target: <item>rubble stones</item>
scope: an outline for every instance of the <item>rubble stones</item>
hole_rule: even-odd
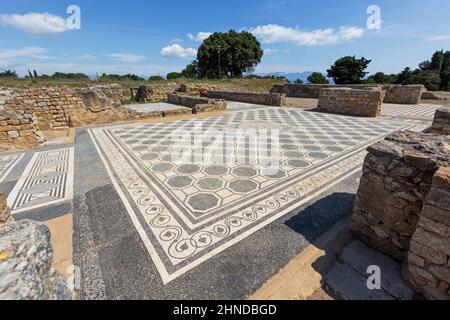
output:
[[[437,134],[446,135],[450,135],[450,105],[448,106],[437,109],[434,118],[432,126],[432,132]]]

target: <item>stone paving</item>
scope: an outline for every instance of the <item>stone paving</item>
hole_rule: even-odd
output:
[[[0,191],[7,193],[15,218],[33,218],[43,220],[70,212],[74,213],[74,261],[82,270],[81,298],[213,298],[236,299],[250,295],[323,232],[350,213],[351,209],[327,202],[324,209],[307,209],[333,191],[328,197],[355,193],[354,181],[359,174],[367,146],[395,131],[430,124],[429,110],[418,120],[414,111],[403,105],[403,113],[389,109],[386,116],[376,119],[354,118],[295,109],[231,103],[228,115],[186,119],[161,123],[139,123],[77,130],[76,145],[57,146],[19,153],[0,154]],[[269,144],[278,145],[275,149],[247,139],[237,140],[232,145],[223,144],[216,132],[233,132],[242,129],[259,130],[265,128],[280,133]],[[277,158],[276,171],[264,161],[254,161],[249,155],[249,149],[266,156],[257,159]],[[198,148],[202,150],[222,150],[222,153],[202,153],[201,162],[195,162]],[[181,150],[191,151],[176,159],[172,156]],[[200,142],[190,138],[199,132],[203,138]],[[232,155],[218,162],[217,156]]]

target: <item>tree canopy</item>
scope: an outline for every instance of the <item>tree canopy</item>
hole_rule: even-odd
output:
[[[202,78],[222,78],[223,76],[232,77],[241,77],[244,72],[248,72],[253,70],[255,66],[259,64],[263,55],[263,51],[259,42],[251,33],[245,31],[241,32],[231,30],[225,33],[217,32],[205,39],[199,48],[197,56],[198,76]]]
[[[6,70],[2,72],[0,72],[0,78],[10,78],[8,79],[18,78],[18,76],[16,72],[17,71],[11,70]]]
[[[307,79],[309,83],[314,84],[328,84],[329,82],[325,77],[324,75],[318,72],[313,72]]]
[[[355,56],[347,56],[337,60],[327,71],[328,77],[332,78],[336,84],[358,84],[362,83],[364,78],[369,72],[365,72],[366,69],[371,60],[368,60],[363,57],[360,59],[356,59]]]

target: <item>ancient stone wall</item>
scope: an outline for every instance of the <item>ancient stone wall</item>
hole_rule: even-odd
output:
[[[165,101],[168,93],[175,93],[179,89],[179,85],[175,84],[157,84],[151,85],[140,86],[137,90],[134,100],[142,102],[156,102]]]
[[[50,230],[42,223],[29,220],[23,220],[16,222],[8,223],[0,226],[0,300],[72,300],[72,292],[67,281],[63,275],[56,270],[51,268],[53,257],[53,252],[50,241]]]
[[[319,111],[335,113],[356,116],[371,117],[375,117],[379,115],[381,111],[381,107],[382,95],[381,90],[364,90],[345,88],[325,88],[320,91],[318,106]]]
[[[12,222],[11,211],[8,205],[7,204],[7,200],[6,196],[2,193],[0,193],[0,225],[5,223]]]
[[[448,106],[437,109],[435,114],[432,126],[432,132],[437,134],[446,135],[450,135],[450,106]]]
[[[288,97],[318,99],[322,89],[333,88],[348,88],[370,90],[382,90],[382,101],[386,103],[407,104],[418,104],[425,89],[425,87],[421,85],[390,85],[368,84],[339,85],[321,84],[285,84],[283,85],[275,85],[270,92],[284,94]]]
[[[429,299],[433,299],[450,300],[450,188],[450,167],[442,167],[434,174],[431,190],[425,200],[424,206],[415,231],[410,242],[410,248],[404,268],[404,275],[415,290],[421,293]]]
[[[431,189],[432,179],[438,168],[450,164],[450,156],[448,150],[449,138],[442,136],[405,131],[394,134],[368,148],[368,154],[363,165],[363,174],[357,194],[352,219],[352,229],[363,241],[398,260],[402,260],[409,249],[409,242],[416,229],[416,225],[423,208],[425,200]]]
[[[231,101],[235,101],[240,102],[257,104],[273,106],[281,106],[286,105],[286,97],[284,94],[274,93],[257,93],[239,92],[217,91],[208,91],[208,98],[217,99],[223,99]]]
[[[387,88],[386,89],[386,93],[384,99],[384,103],[408,104],[419,104],[423,92],[426,91],[425,87],[422,85],[388,85],[383,87]]]
[[[224,100],[216,99],[211,99],[200,97],[194,97],[186,95],[178,94],[167,94],[167,99],[168,103],[170,103],[186,107],[191,108],[193,113],[209,112],[216,111],[222,111],[226,109],[227,105]]]
[[[209,91],[220,91],[221,87],[216,85],[204,84],[190,83],[188,84],[181,84],[178,90],[178,92],[182,93],[186,95],[200,97],[207,97]]]

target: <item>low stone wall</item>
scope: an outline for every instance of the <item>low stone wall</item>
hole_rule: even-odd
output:
[[[50,231],[44,224],[28,220],[21,220],[21,221],[0,225],[0,300],[72,300],[72,292],[67,281],[63,275],[56,270],[51,268],[53,257],[53,252],[50,241]]]
[[[134,100],[142,102],[156,102],[165,101],[168,93],[175,93],[179,89],[179,85],[175,84],[160,84],[158,85],[150,85],[140,86],[137,90]]]
[[[387,90],[384,99],[384,103],[407,104],[419,104],[423,92],[426,91],[425,87],[422,85],[390,85],[386,86]]]
[[[437,134],[446,135],[450,135],[450,106],[448,106],[437,109],[435,114],[432,126],[432,132]]]
[[[450,281],[450,145],[450,137],[446,136],[405,131],[394,134],[368,148],[368,154],[364,162],[363,172],[352,215],[352,229],[355,235],[363,241],[390,256],[404,263],[404,277],[411,283],[413,288],[430,299],[450,299],[449,285]]]
[[[320,94],[321,89],[328,88],[332,85],[322,84],[324,85],[318,84],[284,84],[282,85],[275,85],[270,91],[270,93],[274,93],[283,94],[288,97],[301,98],[307,98],[318,99]]]
[[[183,94],[191,96],[202,97],[207,97],[209,91],[220,91],[221,87],[216,85],[191,83],[189,84],[181,84],[178,90],[177,91]]]
[[[286,105],[286,97],[284,94],[274,93],[255,93],[239,92],[217,91],[209,91],[208,94],[208,98],[217,99],[223,99],[227,100],[248,103],[265,105],[274,106],[281,106]]]
[[[327,88],[320,91],[318,106],[319,111],[335,113],[356,116],[371,117],[375,117],[379,115],[381,111],[381,107],[382,95],[381,90],[364,90],[344,88]]]
[[[392,85],[370,84],[337,85],[325,84],[285,84],[283,85],[275,85],[270,92],[284,94],[288,97],[301,98],[307,98],[318,99],[322,89],[335,88],[348,88],[366,90],[382,90],[382,101],[386,103],[405,104],[418,104],[423,94],[426,90],[423,85]]]
[[[406,131],[394,134],[368,148],[368,154],[364,163],[362,176],[353,210],[352,229],[363,241],[398,260],[403,260],[409,248],[409,242],[415,229],[426,198],[431,188],[432,179],[439,166],[445,166],[450,164],[450,156],[447,149],[445,136],[440,136]]]
[[[425,201],[423,209],[415,231],[410,242],[410,248],[407,259],[405,263],[404,274],[406,278],[416,291],[422,293],[427,299],[433,299],[450,300],[450,188],[450,167],[442,167],[434,174],[431,190]]]
[[[227,105],[224,100],[216,99],[211,99],[200,97],[194,97],[186,95],[176,94],[167,94],[167,99],[168,103],[170,103],[186,107],[191,108],[194,114],[204,112],[222,111],[226,110]]]

